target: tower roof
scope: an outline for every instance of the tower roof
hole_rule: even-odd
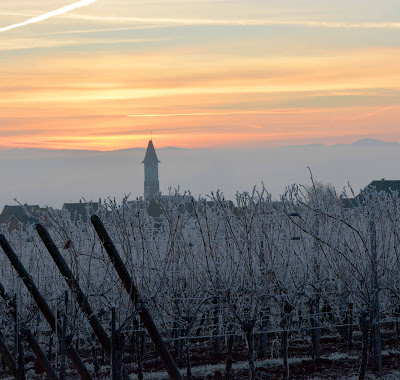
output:
[[[153,145],[152,140],[150,140],[147,148],[144,160],[143,159],[142,163],[160,163],[160,162],[157,157],[154,146]]]

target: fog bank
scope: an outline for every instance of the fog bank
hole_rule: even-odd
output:
[[[194,196],[206,195],[219,189],[224,192],[227,198],[234,199],[236,191],[251,191],[254,185],[261,187],[262,182],[275,200],[285,191],[285,187],[293,183],[310,185],[310,177],[307,167],[311,168],[316,180],[334,185],[339,192],[350,182],[356,192],[375,179],[400,179],[400,145],[395,143],[385,143],[378,140],[365,140],[353,144],[329,146],[319,145],[248,149],[191,149],[167,148],[157,149],[157,141],[154,142],[159,160],[160,191],[166,195],[170,189],[190,190]],[[108,152],[88,151],[22,149],[0,150],[0,171],[1,175],[0,198],[0,208],[7,204],[15,204],[14,198],[23,203],[46,205],[60,208],[63,202],[77,201],[81,198],[95,201],[101,198],[111,197],[120,200],[125,195],[130,193],[132,199],[143,194],[144,171],[142,162],[145,152],[141,147],[132,149]]]

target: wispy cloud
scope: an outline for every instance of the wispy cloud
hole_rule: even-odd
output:
[[[42,48],[40,49],[63,47],[88,45],[107,45],[111,44],[115,45],[120,44],[135,44],[170,40],[167,38],[153,38],[131,39],[110,40],[96,39],[83,39],[67,40],[45,39],[34,39],[30,38],[28,39],[14,39],[10,41],[5,42],[4,44],[0,44],[0,51],[11,51],[20,50]]]
[[[56,35],[78,34],[91,33],[101,33],[111,31],[137,30],[158,29],[163,27],[167,27],[169,25],[148,25],[144,26],[122,27],[112,28],[108,28],[88,29],[76,30],[62,31],[46,33],[31,34],[31,36]]]
[[[363,120],[377,115],[391,110],[395,107],[393,106],[387,106],[379,108],[378,108],[369,112],[363,113],[360,115],[354,117],[350,120]]]
[[[187,116],[215,116],[222,115],[220,116],[226,115],[230,115],[239,113],[236,111],[232,111],[234,112],[212,112],[192,113],[177,113],[157,114],[131,114],[126,116],[131,117],[139,117],[137,118],[144,117],[151,118],[162,117],[166,117]]]
[[[128,117],[145,118],[175,117],[180,116],[218,116],[241,115],[246,115],[269,114],[294,114],[307,112],[308,113],[319,113],[325,111],[322,109],[306,109],[308,110],[300,109],[272,109],[268,110],[249,110],[241,111],[219,112],[205,112],[181,113],[155,114],[131,114],[127,115]],[[252,126],[252,128],[263,128],[260,126]]]
[[[320,28],[343,29],[400,29],[400,22],[361,22],[357,23],[336,21],[282,21],[266,19],[211,19],[183,18],[164,18],[126,17],[117,17],[97,16],[70,14],[65,17],[104,22],[130,22],[172,25],[206,26],[211,25],[244,26],[294,26]]]
[[[22,22],[10,25],[6,27],[0,28],[0,32],[3,32],[20,27],[30,24],[40,22],[55,16],[60,15],[81,7],[90,5],[97,0],[82,0],[58,9],[32,18]]]
[[[0,11],[0,16],[6,15],[9,16],[9,15],[14,16],[26,16],[31,17],[36,15],[29,13],[22,13],[12,12],[8,12]]]

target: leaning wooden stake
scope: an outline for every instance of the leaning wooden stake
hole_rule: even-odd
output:
[[[14,377],[17,377],[17,365],[14,359],[2,337],[2,335],[0,332],[0,356],[3,358],[6,365],[9,369],[11,373]],[[7,307],[11,310],[13,310],[14,309],[13,300],[6,292],[1,282],[0,283],[0,295],[6,303]]]
[[[50,380],[58,380],[51,365],[43,351],[40,346],[37,342],[33,334],[27,329],[22,329],[21,332],[22,335],[25,336],[28,342],[35,354],[41,364],[43,368],[46,372]],[[0,295],[6,303],[11,310],[15,309],[12,303],[12,298],[8,295],[3,286],[0,282]]]
[[[1,333],[0,334],[0,354],[4,360],[4,361],[11,373],[13,377],[17,378],[17,366],[15,361],[5,342]]]
[[[17,375],[16,380],[25,380],[25,376],[24,357],[22,342],[22,338],[20,334],[19,323],[19,316],[18,309],[17,296],[18,295],[14,294],[13,301],[13,308],[14,330],[14,335],[15,353],[17,368]]]
[[[48,232],[41,224],[37,224],[36,227],[38,233],[59,270],[66,281],[73,294],[75,295],[78,305],[86,316],[93,330],[107,354],[111,356],[111,341],[99,320],[93,310],[86,296],[80,287],[79,282],[77,281],[68,265],[62,256],[58,248],[55,244]],[[123,380],[129,380],[130,378],[127,370],[123,367],[122,372]]]
[[[0,285],[0,296],[6,303],[8,308],[13,309],[13,306],[12,299],[7,293],[5,290],[5,289],[1,282]]]
[[[62,329],[61,325],[57,321],[51,309],[44,298],[39,291],[28,272],[26,270],[9,244],[4,235],[0,234],[0,245],[11,263],[19,275],[38,306],[38,307],[48,322],[53,331],[57,331],[60,335]],[[71,344],[67,349],[67,355],[74,364],[82,380],[92,380],[92,377],[85,366],[81,358],[75,348]]]
[[[139,306],[140,297],[137,289],[120,256],[100,219],[97,215],[92,215],[91,221],[121,280],[124,286],[135,306]],[[140,317],[150,336],[154,344],[158,354],[163,362],[170,378],[176,380],[181,380],[182,378],[180,373],[161,336],[152,318],[148,309],[144,305],[140,305],[138,312]]]
[[[58,380],[57,376],[45,354],[43,352],[39,344],[34,336],[29,329],[25,329],[21,330],[22,333],[26,338],[30,346],[35,354],[50,380]]]
[[[116,311],[115,307],[112,307],[111,312],[112,310],[111,327],[112,344],[111,361],[111,379],[114,380],[119,380],[121,376],[121,367],[122,363],[119,359],[119,336],[118,338],[119,333],[116,328]]]

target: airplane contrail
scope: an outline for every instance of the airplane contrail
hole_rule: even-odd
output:
[[[178,18],[154,18],[132,17],[124,17],[80,15],[71,14],[66,16],[70,18],[106,22],[133,22],[142,23],[163,24],[166,26],[174,25],[203,26],[215,25],[242,26],[294,26],[316,28],[345,29],[400,29],[400,22],[353,22],[331,21],[284,21],[264,19],[212,19]]]
[[[97,0],[82,0],[63,7],[36,17],[34,17],[23,22],[17,23],[6,27],[0,28],[0,32],[4,32],[16,28],[45,20],[55,16],[60,15],[80,7],[87,6],[95,2]]]

